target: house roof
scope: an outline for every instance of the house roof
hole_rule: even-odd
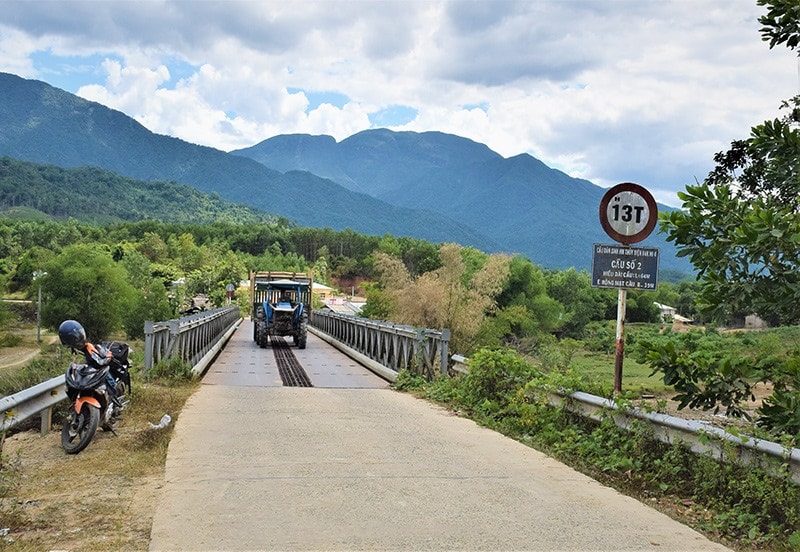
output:
[[[353,303],[346,301],[339,300],[337,301],[329,301],[324,303],[324,308],[326,308],[333,312],[340,314],[352,315],[356,315],[360,314],[360,311],[363,304]]]

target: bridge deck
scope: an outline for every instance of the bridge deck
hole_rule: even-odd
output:
[[[271,550],[367,550],[486,551],[577,550],[686,552],[728,550],[640,503],[620,494],[534,450],[405,393],[389,390],[332,388],[368,381],[352,362],[310,336],[306,351],[294,349],[317,388],[280,387],[272,350],[258,348],[252,340],[252,327],[243,323],[210,370],[199,390],[187,402],[176,422],[167,457],[164,484],[157,501],[150,541],[150,551]]]
[[[215,385],[268,387],[280,387],[284,385],[279,372],[274,349],[270,347],[262,349],[252,339],[253,334],[252,323],[249,319],[245,319],[201,380],[204,384]],[[329,388],[387,388],[389,383],[309,332],[306,349],[301,350],[293,346],[288,351],[294,356],[305,371],[314,387]],[[292,342],[291,338],[287,338],[288,343]]]

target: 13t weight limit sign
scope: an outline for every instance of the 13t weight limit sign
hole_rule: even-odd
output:
[[[645,239],[653,230],[657,222],[658,212],[656,203],[651,193],[638,184],[630,183],[621,183],[608,190],[601,201],[599,213],[601,225],[607,234],[613,239],[625,245],[636,243]]]

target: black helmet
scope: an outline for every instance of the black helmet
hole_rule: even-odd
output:
[[[67,320],[62,322],[58,331],[61,343],[74,349],[78,349],[82,348],[86,340],[86,334],[82,325],[74,320]]]

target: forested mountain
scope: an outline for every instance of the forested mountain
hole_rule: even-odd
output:
[[[352,230],[371,235],[409,236],[437,243],[454,242],[492,252],[522,253],[546,268],[590,268],[592,243],[610,241],[599,226],[598,209],[604,189],[549,168],[528,154],[506,159],[485,146],[461,137],[436,132],[420,133],[375,130],[362,132],[338,143],[330,136],[282,135],[232,154],[152,133],[126,115],[39,82],[0,72],[0,155],[66,167],[95,166],[144,181],[173,181],[295,221],[302,226]],[[690,272],[688,260],[676,258],[674,247],[655,235],[642,244],[661,247],[661,268]]]
[[[585,180],[573,178],[526,154],[506,159],[487,147],[462,137],[435,132],[395,132],[383,129],[360,132],[338,143],[330,136],[284,135],[273,137],[251,147],[230,152],[252,158],[279,171],[304,170],[333,180],[352,190],[370,194],[381,200],[409,208],[426,208],[457,219],[486,234],[509,251],[521,252],[539,264],[555,268],[579,267],[586,268],[591,265],[591,244],[611,242],[600,226],[598,213],[599,205],[605,190]],[[675,248],[661,236],[653,235],[641,245],[661,248],[661,268],[692,271],[688,261],[675,257]]]
[[[58,219],[72,218],[80,221],[96,223],[110,223],[122,221],[156,220],[175,223],[208,224],[214,222],[250,223],[272,221],[275,217],[253,208],[225,201],[215,194],[206,194],[194,188],[172,182],[135,180],[101,169],[88,167],[69,169],[21,161],[6,157],[0,157],[0,216],[14,217],[18,214],[34,219],[37,212],[42,216]]]
[[[303,226],[347,229],[373,235],[411,236],[436,243],[452,241],[490,251],[498,251],[501,246],[481,233],[440,214],[390,205],[365,194],[355,193],[331,181],[306,172],[293,171],[282,173],[249,159],[153,133],[128,116],[97,103],[88,101],[39,81],[23,79],[14,75],[0,72],[0,155],[68,168],[90,166],[106,169],[128,177],[150,181],[172,181],[188,185],[207,193],[217,192],[225,200],[248,205],[292,220]],[[103,197],[103,201],[113,201],[113,197]]]

